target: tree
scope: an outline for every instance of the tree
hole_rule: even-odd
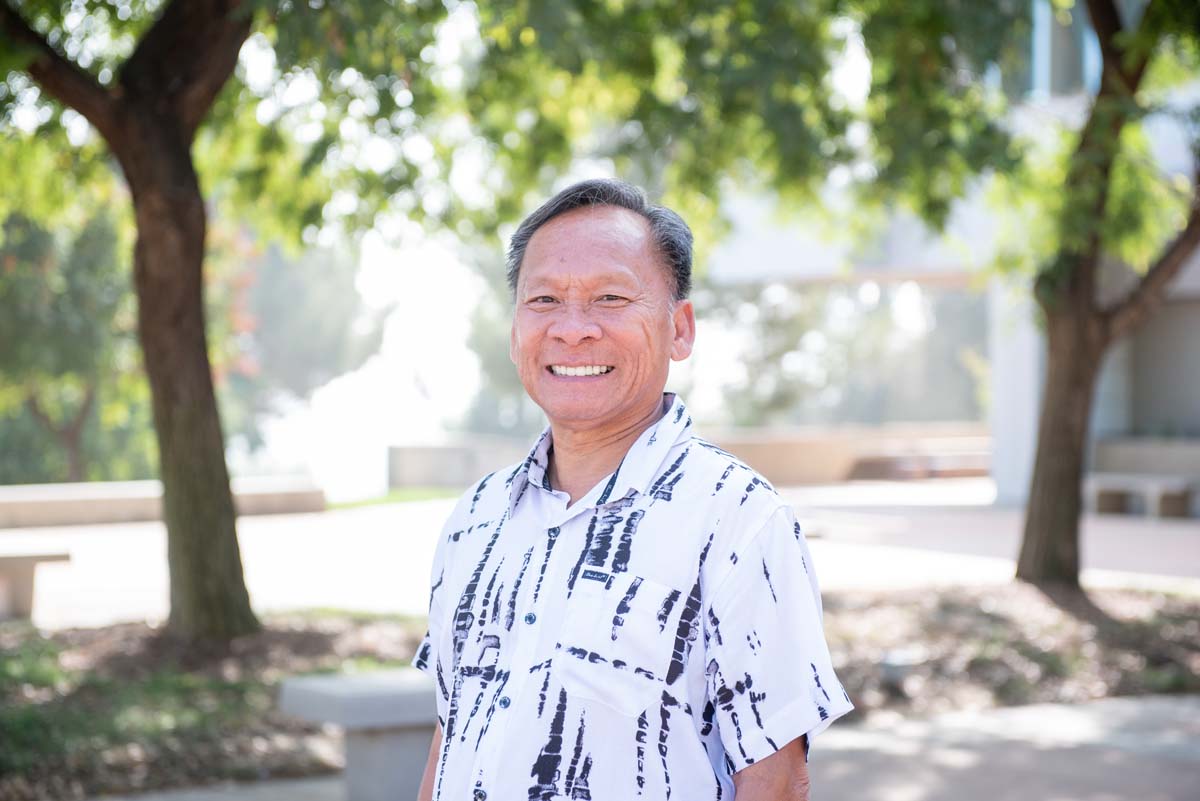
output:
[[[1010,130],[1003,86],[1024,67],[1029,46],[1029,2],[831,0],[827,3],[535,3],[480,9],[487,50],[472,88],[473,112],[495,146],[496,168],[520,175],[543,163],[561,167],[580,155],[608,159],[620,172],[649,183],[694,219],[712,219],[717,198],[730,179],[773,190],[789,201],[819,202],[820,186],[832,174],[854,185],[860,202],[902,203],[936,227],[944,223],[954,201],[988,176],[1018,176],[1033,169],[1039,151]],[[1057,184],[1041,186],[1034,204],[1053,227],[1051,252],[1037,266],[1032,289],[1044,319],[1049,352],[1035,466],[1017,578],[1078,588],[1078,538],[1085,436],[1099,366],[1107,347],[1142,323],[1161,304],[1164,289],[1200,244],[1200,179],[1184,176],[1185,202],[1156,207],[1146,202],[1179,177],[1160,175],[1149,162],[1139,124],[1157,105],[1146,77],[1153,65],[1194,79],[1200,59],[1200,6],[1190,0],[1150,0],[1142,13],[1123,18],[1113,0],[1089,0],[1085,7],[1103,56],[1103,79],[1067,149]],[[1102,306],[1097,291],[1099,265],[1134,251],[1155,251],[1133,291],[1115,303]],[[833,91],[833,58],[856,35],[870,61],[869,93],[860,105]],[[524,136],[505,138],[500,128],[515,114],[525,114]],[[1084,13],[1068,0],[1054,0],[1057,13]],[[988,78],[998,68],[1007,82]]]
[[[171,607],[167,628],[189,637],[225,639],[259,628],[245,588],[206,337],[202,274],[208,216],[192,146],[200,139],[207,168],[229,180],[219,187],[226,201],[292,232],[319,225],[332,192],[350,189],[363,196],[366,220],[391,195],[418,184],[422,173],[404,156],[375,171],[346,161],[357,153],[342,125],[367,127],[358,144],[375,132],[408,133],[436,102],[421,51],[430,46],[445,10],[441,3],[277,3],[225,0],[134,1],[122,3],[0,2],[0,73],[7,77],[0,95],[0,119],[11,126],[15,108],[36,106],[41,130],[84,117],[120,167],[130,190],[137,232],[132,265],[138,302],[138,333],[151,390],[167,525]],[[279,75],[316,83],[316,97],[299,105],[271,96],[279,79],[255,93],[240,73],[231,84],[241,49],[257,26],[260,50],[272,54]],[[290,137],[288,112],[298,105],[311,113],[314,99],[324,105],[314,141]]]
[[[52,441],[64,458],[61,469],[47,468],[44,449],[31,444],[5,451],[26,465],[4,464],[0,471],[12,475],[21,467],[27,480],[85,480],[91,452],[97,447],[96,420],[120,394],[136,367],[131,315],[132,305],[117,254],[117,229],[109,213],[101,208],[63,248],[51,232],[19,213],[4,220],[0,261],[0,306],[6,310],[0,321],[0,341],[11,344],[0,352],[0,406],[5,428],[31,422]],[[134,436],[124,454],[108,453],[115,461],[145,464],[144,443]]]
[[[1139,21],[1126,25],[1113,0],[1088,0],[1087,9],[1104,58],[1101,84],[1068,160],[1058,217],[1059,251],[1037,272],[1033,292],[1044,318],[1048,352],[1035,461],[1016,577],[1029,581],[1078,587],[1081,485],[1087,428],[1099,370],[1106,350],[1139,326],[1161,305],[1166,288],[1200,245],[1200,149],[1197,153],[1184,225],[1159,251],[1131,292],[1114,303],[1103,304],[1098,293],[1099,271],[1106,257],[1111,258],[1122,234],[1157,210],[1128,206],[1119,192],[1119,178],[1133,169],[1135,124],[1147,111],[1141,90],[1152,59],[1174,39],[1193,49],[1200,43],[1200,6],[1184,1],[1150,0]]]
[[[149,396],[137,351],[134,296],[129,282],[127,260],[119,257],[118,228],[107,206],[85,221],[80,232],[52,231],[16,212],[4,222],[0,253],[0,341],[11,345],[0,350],[0,483],[141,479],[157,477]],[[244,228],[234,229],[217,219],[210,229],[206,300],[215,382],[228,437],[241,436],[251,451],[261,444],[259,425],[283,398],[306,399],[318,385],[358,367],[380,347],[385,309],[367,311],[356,288],[357,248],[312,248],[293,261],[277,246],[263,251]]]

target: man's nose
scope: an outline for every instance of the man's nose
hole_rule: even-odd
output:
[[[547,334],[569,345],[575,345],[587,339],[599,339],[602,334],[601,328],[597,322],[592,319],[586,310],[575,304],[565,304],[555,313]]]

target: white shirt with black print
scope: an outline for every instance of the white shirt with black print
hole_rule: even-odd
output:
[[[854,707],[834,672],[822,628],[822,604],[810,551],[792,510],[765,480],[735,457],[696,436],[681,398],[666,392],[663,417],[640,436],[614,472],[568,509],[568,494],[550,488],[546,470],[553,440],[547,428],[524,461],[486,476],[462,496],[442,531],[432,567],[428,630],[411,664],[433,677],[443,740],[435,774],[433,798],[453,801],[583,799],[598,801],[733,799],[733,774],[807,733],[808,741]]]

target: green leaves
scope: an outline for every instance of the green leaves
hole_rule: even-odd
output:
[[[515,187],[526,177],[559,171],[574,160],[593,157],[611,162],[619,173],[645,183],[689,207],[713,206],[725,180],[765,184],[788,201],[812,204],[830,172],[851,168],[862,199],[880,204],[902,201],[938,227],[975,174],[1012,170],[1021,156],[1000,124],[1007,107],[999,87],[984,79],[989,70],[1023,63],[1028,46],[1029,4],[1018,0],[985,4],[948,0],[781,3],[748,1],[717,4],[694,2],[485,4],[479,10],[485,53],[468,87],[468,107],[478,131],[491,142],[496,163]],[[864,105],[844,93],[845,76],[869,68],[870,92]],[[700,214],[701,227],[715,220],[712,211]],[[861,40],[866,59],[849,51]]]
[[[876,170],[867,193],[876,199],[902,198],[935,227],[944,223],[954,200],[962,196],[971,177],[987,171],[1009,172],[1017,164],[1008,136],[1000,124],[1007,106],[998,86],[989,87],[984,76],[990,66],[1018,62],[1017,52],[1029,44],[1028,2],[964,3],[954,0],[921,0],[909,4],[880,3],[864,5],[862,36],[871,60],[871,88],[865,115],[871,135],[866,155]]]
[[[119,269],[116,247],[118,237],[112,218],[101,209],[69,242],[57,243],[53,234],[25,216],[13,215],[4,220],[5,245],[0,249],[0,307],[6,311],[0,318],[0,373],[6,383],[72,374],[92,376],[101,372],[110,354],[113,322],[123,302],[127,304],[126,277]]]

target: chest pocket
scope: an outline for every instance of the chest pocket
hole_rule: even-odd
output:
[[[568,693],[599,702],[627,715],[635,716],[658,703],[670,672],[677,679],[671,669],[672,660],[683,660],[683,650],[677,640],[680,617],[687,599],[680,591],[649,578],[622,573],[612,575],[585,570],[577,578],[567,609],[555,657],[560,679]]]

